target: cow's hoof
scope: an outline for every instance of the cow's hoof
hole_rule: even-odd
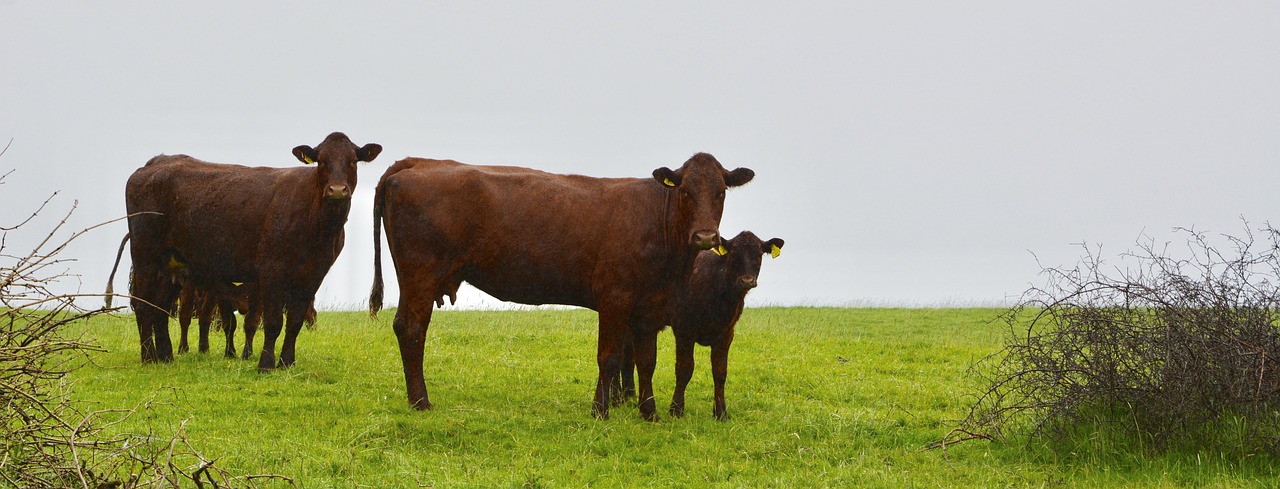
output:
[[[729,421],[732,417],[725,411],[721,412],[715,414],[715,418],[719,421],[724,422]]]
[[[677,418],[682,418],[685,413],[683,405],[677,405],[673,404],[669,410],[669,414]]]

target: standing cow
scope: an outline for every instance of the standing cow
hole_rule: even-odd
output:
[[[768,254],[776,258],[785,242],[779,238],[762,241],[750,231],[744,231],[722,245],[724,253],[703,252],[696,258],[687,294],[681,297],[671,324],[676,341],[676,385],[670,409],[672,416],[681,417],[684,413],[686,388],[694,369],[694,343],[711,347],[711,359],[714,384],[714,417],[723,420],[728,418],[724,396],[728,352],[734,336],[734,327],[742,312],[746,294],[756,286],[763,255]],[[656,336],[659,330],[639,333]]]
[[[377,185],[374,207],[375,279],[370,302],[371,314],[381,309],[380,227],[383,221],[402,296],[393,324],[400,348],[409,402],[418,409],[431,408],[423,376],[423,345],[434,305],[454,296],[463,280],[501,300],[530,304],[567,304],[593,309],[599,313],[597,365],[599,369],[592,414],[607,419],[612,375],[619,373],[632,328],[665,323],[677,292],[686,282],[698,252],[720,245],[719,227],[726,189],[750,182],[755,172],[744,167],[727,172],[713,156],[699,152],[677,170],[658,168],[651,178],[602,178],[554,174],[518,167],[467,165],[453,161],[410,158],[395,163]],[[646,419],[658,419],[651,398],[639,408]],[[656,344],[637,345],[637,358],[653,358],[646,352]]]
[[[310,302],[343,246],[343,230],[351,205],[351,195],[357,184],[357,161],[371,162],[382,150],[379,144],[354,145],[345,134],[334,132],[315,148],[305,145],[293,148],[293,155],[309,167],[268,168],[209,163],[184,155],[163,155],[153,158],[129,178],[125,193],[134,268],[131,295],[139,330],[142,361],[172,361],[173,353],[167,326],[167,316],[179,291],[179,284],[189,281],[204,289],[216,289],[238,281],[257,283],[257,300],[261,303],[265,339],[259,362],[261,372],[276,368],[275,345],[288,311],[286,334],[279,356],[279,367],[295,363],[295,342]]]

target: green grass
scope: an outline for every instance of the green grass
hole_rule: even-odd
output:
[[[128,407],[155,398],[146,414],[112,429],[169,433],[185,420],[187,436],[198,451],[237,473],[273,473],[293,476],[301,487],[1006,487],[1277,487],[1272,460],[1222,453],[1152,453],[1135,444],[1087,429],[1063,444],[971,441],[951,446],[946,452],[922,449],[946,433],[967,411],[969,396],[979,388],[963,375],[972,362],[999,349],[1004,329],[994,309],[895,309],[761,308],[744,312],[730,357],[727,398],[731,421],[714,420],[708,349],[699,346],[684,419],[665,416],[674,382],[673,340],[669,332],[661,334],[656,385],[661,423],[641,421],[634,403],[612,408],[610,421],[589,416],[595,377],[595,313],[588,311],[437,312],[427,338],[426,379],[435,410],[419,413],[408,408],[395,338],[389,326],[394,310],[371,322],[363,313],[321,313],[318,328],[301,333],[296,366],[264,375],[256,372],[256,361],[223,360],[219,335],[212,339],[214,354],[184,353],[171,365],[140,365],[133,316],[104,317],[76,326],[109,350],[73,374],[75,396],[87,410]]]

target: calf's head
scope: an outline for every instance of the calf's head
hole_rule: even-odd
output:
[[[726,252],[723,257],[727,264],[727,272],[725,279],[730,281],[732,286],[744,293],[758,285],[757,281],[762,262],[763,255],[767,254],[775,258],[779,255],[784,242],[781,238],[773,238],[767,241],[762,241],[750,231],[743,231],[732,239],[724,242],[723,246]]]
[[[293,149],[294,156],[304,164],[317,164],[317,177],[322,198],[333,200],[349,200],[357,182],[357,162],[369,162],[374,160],[383,149],[380,145],[371,143],[358,148],[344,133],[334,132],[315,148],[305,145],[298,146]]]
[[[719,246],[721,241],[718,228],[722,216],[726,189],[746,184],[754,178],[754,172],[747,168],[739,168],[727,172],[711,154],[698,153],[685,162],[681,168],[674,170],[664,167],[654,170],[652,177],[674,193],[673,217],[678,231],[684,234],[688,244],[700,250],[707,250]]]

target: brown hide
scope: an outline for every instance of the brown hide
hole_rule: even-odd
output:
[[[233,282],[254,282],[257,286],[266,336],[258,368],[264,371],[276,368],[274,344],[284,321],[283,312],[289,311],[286,335],[280,354],[280,366],[288,366],[294,362],[294,344],[307,307],[342,247],[343,228],[350,208],[350,195],[356,184],[356,163],[375,159],[382,147],[373,143],[358,148],[343,133],[332,133],[317,147],[297,146],[292,153],[309,167],[269,168],[209,163],[185,155],[157,156],[132,174],[125,188],[133,262],[132,305],[137,314],[143,361],[172,361],[172,350],[164,313],[172,306],[180,283],[189,281],[204,289],[222,288]]]
[[[399,161],[382,176],[375,194],[375,281],[370,304],[372,313],[381,308],[382,288],[378,251],[380,226],[385,223],[388,245],[402,293],[394,324],[400,346],[410,404],[421,409],[431,408],[422,374],[422,346],[433,306],[454,295],[463,280],[501,300],[530,304],[568,304],[599,311],[598,365],[602,379],[609,379],[621,369],[623,347],[629,340],[632,325],[662,323],[672,307],[673,290],[686,279],[698,250],[719,245],[718,229],[726,188],[747,183],[755,174],[745,167],[727,172],[710,154],[694,154],[678,171],[660,167],[651,178],[602,178],[554,174],[518,167],[464,165],[458,162],[412,158]],[[609,382],[598,382],[592,411],[607,418]],[[653,409],[641,408],[646,417],[654,419]]]
[[[744,231],[723,244],[727,253],[721,256],[711,252],[702,252],[696,259],[687,292],[680,298],[671,326],[676,340],[676,385],[670,410],[673,416],[682,416],[684,412],[685,389],[692,375],[694,364],[693,352],[695,343],[711,347],[711,357],[714,385],[714,416],[719,419],[727,419],[724,395],[724,387],[727,374],[727,355],[734,336],[734,327],[742,312],[746,294],[756,286],[763,255],[782,248],[784,241],[778,237],[763,242],[750,231]],[[656,335],[658,330],[646,333]]]

